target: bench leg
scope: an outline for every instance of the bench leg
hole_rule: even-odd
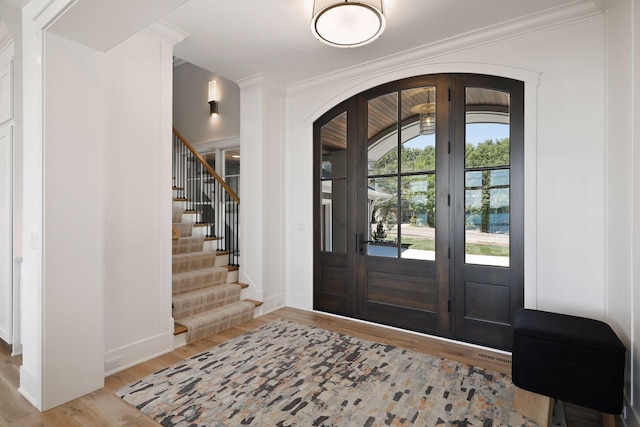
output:
[[[513,409],[522,415],[525,416],[537,424],[544,427],[548,427],[551,423],[553,412],[553,402],[552,398],[525,390],[515,386],[515,394],[514,398]]]
[[[602,412],[603,426],[606,427],[615,427],[616,425],[615,417],[613,414],[603,413]]]

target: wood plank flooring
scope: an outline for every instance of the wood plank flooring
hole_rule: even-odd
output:
[[[142,427],[159,425],[114,395],[115,390],[162,368],[279,318],[287,319],[369,340],[386,343],[399,347],[426,353],[480,366],[501,372],[510,373],[510,357],[498,352],[480,351],[450,342],[321,314],[288,308],[283,308],[186,346],[154,359],[105,378],[106,387],[41,414],[18,393],[20,357],[11,357],[9,347],[0,340],[0,427],[62,426],[66,427],[121,426]],[[583,427],[602,426],[600,413],[565,403],[568,427]],[[619,418],[615,421],[617,427],[624,426]]]

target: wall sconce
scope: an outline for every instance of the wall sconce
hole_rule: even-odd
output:
[[[217,98],[216,81],[214,80],[215,81],[210,81],[208,87],[208,101],[210,108],[210,116],[214,116],[218,114],[218,103]]]

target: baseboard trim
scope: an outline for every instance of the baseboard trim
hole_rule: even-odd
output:
[[[281,294],[264,299],[262,309],[262,313],[267,313],[283,307],[285,306],[286,296],[287,295]]]
[[[41,391],[41,385],[39,379],[30,371],[23,366],[20,366],[19,372],[20,376],[20,385],[17,391],[30,402],[29,403],[35,407],[40,411],[42,410],[41,402],[32,395],[37,394],[42,394],[38,391]]]
[[[624,425],[627,427],[640,427],[640,414],[637,413],[625,395],[624,401],[624,405],[626,409],[626,417],[620,416]]]
[[[172,351],[174,342],[173,329],[169,332],[164,333],[106,352],[105,355],[105,361],[110,361],[111,369],[105,369],[105,377],[129,368]]]

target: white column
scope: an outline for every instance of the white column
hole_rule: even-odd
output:
[[[241,89],[241,115],[240,130],[241,138],[240,242],[241,256],[240,279],[251,285],[249,296],[264,302],[263,312],[271,311],[285,304],[284,245],[287,219],[285,214],[284,175],[284,115],[285,91],[275,83],[262,75],[258,75],[237,82]]]

